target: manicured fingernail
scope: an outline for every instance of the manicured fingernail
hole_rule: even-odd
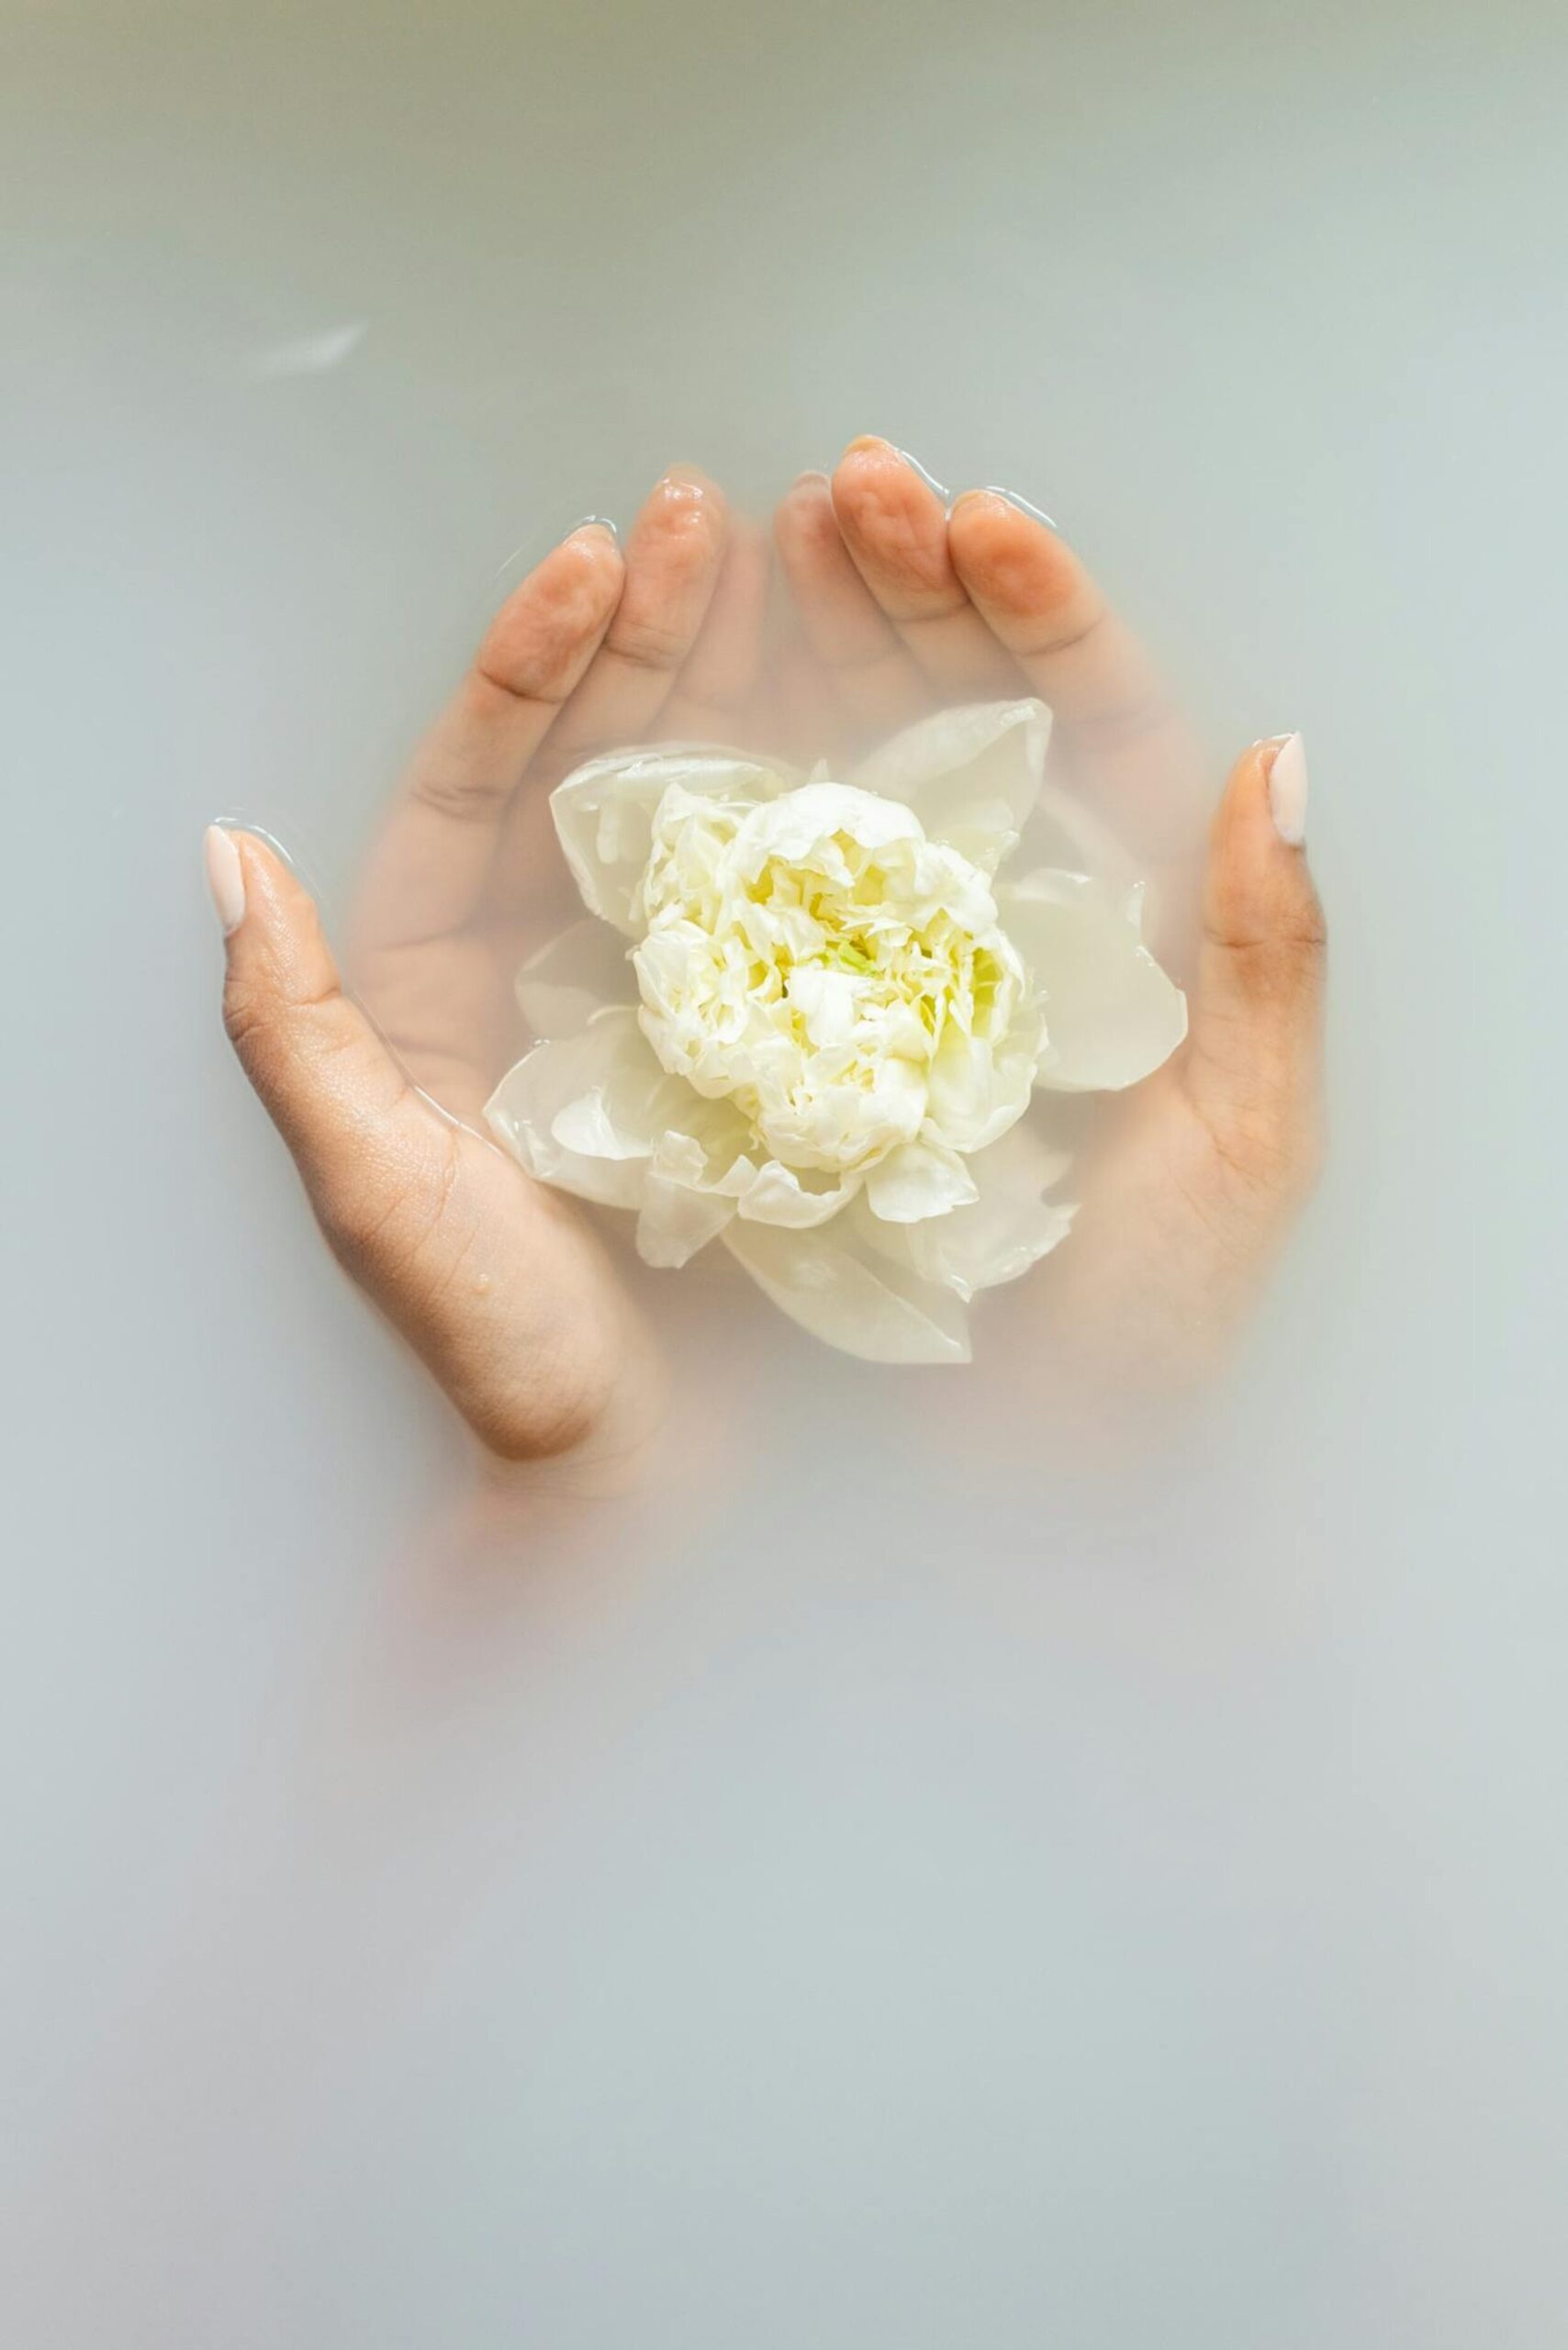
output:
[[[621,535],[617,525],[611,519],[597,514],[588,514],[574,523],[565,536],[573,537],[585,530],[593,529],[607,534],[618,547],[621,543]]]
[[[1051,516],[1017,493],[998,485],[987,485],[983,494],[998,497],[1028,518],[1038,522],[1059,535],[1059,527]]]
[[[926,485],[941,500],[945,508],[950,503],[950,493],[912,453],[899,447],[895,453]]]
[[[219,824],[207,827],[204,845],[205,868],[209,890],[225,937],[230,935],[244,919],[246,904],[243,872],[236,844],[231,834]]]
[[[1281,741],[1267,776],[1271,811],[1279,837],[1289,845],[1297,846],[1304,845],[1308,791],[1308,776],[1302,734],[1298,731]]]

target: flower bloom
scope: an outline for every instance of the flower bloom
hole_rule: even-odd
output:
[[[1019,1276],[1066,1236],[1073,1210],[1049,1195],[1068,1162],[1026,1115],[1035,1089],[1077,1092],[1133,1084],[1165,1059],[1185,1035],[1185,1002],[1141,943],[1140,893],[1116,848],[1081,811],[1042,784],[1050,715],[1037,700],[942,711],[889,742],[844,782],[706,745],[632,750],[590,761],[556,788],[551,810],[589,917],[544,947],[519,974],[520,1003],[540,1042],[505,1077],[486,1111],[491,1128],[534,1176],[596,1203],[635,1210],[638,1251],[650,1265],[677,1267],[718,1237],[782,1310],[828,1343],[874,1360],[921,1362],[969,1360],[966,1304],[977,1291]],[[1011,881],[997,877],[1023,834],[1052,858]]]

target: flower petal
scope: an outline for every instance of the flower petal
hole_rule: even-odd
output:
[[[737,752],[707,745],[680,744],[612,752],[587,763],[566,778],[551,795],[552,812],[565,856],[587,908],[630,936],[640,936],[644,925],[637,896],[651,853],[653,817],[664,792],[676,782],[693,794],[721,799],[739,811],[777,796],[799,779],[792,772]]]
[[[897,1147],[866,1172],[866,1202],[874,1215],[886,1222],[907,1226],[932,1218],[941,1219],[977,1198],[976,1184],[964,1158],[953,1150],[918,1139]]]
[[[724,1227],[734,1214],[796,1231],[820,1225],[834,1216],[858,1189],[858,1176],[834,1181],[801,1174],[769,1158],[759,1165],[750,1153],[752,1129],[730,1102],[691,1096],[682,1112],[681,1127],[664,1134],[655,1150],[637,1245],[647,1262],[681,1263]]]
[[[510,1070],[485,1108],[486,1120],[496,1136],[533,1176],[602,1204],[634,1208],[642,1202],[655,1139],[678,1120],[690,1091],[661,1069],[641,1034],[633,1011],[616,1009],[600,1013],[578,1036],[539,1044]]]
[[[864,789],[902,801],[917,814],[929,839],[952,846],[987,873],[993,873],[1015,842],[1039,794],[1051,722],[1049,709],[1036,699],[942,710],[890,739],[857,769],[853,780]]]
[[[660,1172],[656,1158],[649,1171],[634,1238],[638,1255],[651,1266],[666,1269],[679,1268],[724,1228],[735,1213],[734,1200],[714,1191],[692,1187]]]
[[[596,1012],[610,1005],[635,1003],[636,985],[622,934],[600,919],[588,918],[573,924],[540,947],[521,967],[515,980],[516,996],[527,1024],[538,1038],[558,1039],[581,1034]]]
[[[1044,782],[1021,839],[1017,866],[1031,870],[1042,867],[1087,875],[1119,894],[1129,890],[1137,878],[1137,868],[1130,855],[1114,833],[1081,800],[1048,781]]]
[[[775,1158],[763,1162],[737,1193],[738,1213],[745,1220],[796,1230],[814,1229],[834,1218],[860,1188],[860,1178],[853,1175],[814,1184]]]
[[[1019,1124],[998,1142],[968,1161],[979,1194],[972,1203],[927,1222],[901,1226],[878,1225],[869,1232],[874,1245],[926,1281],[951,1288],[966,1301],[978,1291],[1016,1279],[1064,1238],[1075,1216],[1075,1208],[1041,1196],[1067,1169],[1069,1156],[1043,1140],[1027,1124]]]
[[[965,1153],[980,1151],[998,1140],[1029,1106],[1045,1027],[1036,1006],[1022,1008],[1010,1031],[995,1046],[983,1038],[966,1036],[955,1027],[944,1039],[931,1065],[926,1102],[928,1120],[955,1148]]]
[[[811,856],[837,834],[844,834],[865,848],[875,850],[899,840],[920,840],[923,826],[907,806],[872,794],[868,789],[831,780],[808,782],[753,814],[737,840],[736,858],[742,871],[756,876],[770,859],[790,862]]]
[[[904,1363],[965,1362],[971,1359],[966,1315],[956,1296],[879,1258],[842,1218],[819,1232],[800,1233],[738,1220],[725,1230],[723,1242],[778,1308],[818,1338],[861,1360]]]
[[[1000,890],[1003,925],[1027,964],[1043,1002],[1047,1041],[1036,1080],[1044,1088],[1069,1091],[1119,1090],[1137,1082],[1164,1062],[1182,1041],[1187,1026],[1186,999],[1143,946],[1136,920],[1113,889],[1084,876],[1046,868]]]

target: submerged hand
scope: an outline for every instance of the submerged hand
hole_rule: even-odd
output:
[[[256,835],[218,829],[208,835],[208,871],[227,937],[226,1024],[249,1078],[289,1147],[333,1251],[414,1346],[486,1447],[507,1460],[564,1460],[610,1471],[643,1445],[658,1417],[654,1354],[590,1223],[569,1200],[533,1182],[481,1130],[482,1105],[515,1049],[514,972],[569,887],[548,825],[547,789],[575,764],[607,745],[667,733],[719,734],[755,685],[767,555],[701,476],[680,473],[655,487],[622,552],[604,526],[581,526],[554,549],[503,605],[454,699],[421,746],[372,863],[356,910],[350,999],[308,893]]]
[[[1057,532],[996,491],[969,491],[949,506],[887,442],[855,442],[832,476],[805,476],[778,509],[775,534],[803,631],[849,727],[880,734],[938,705],[1036,693],[1053,709],[1052,772],[1108,821],[1155,879],[1171,934],[1157,938],[1162,958],[1182,968],[1183,916],[1196,906],[1198,940],[1189,972],[1190,1037],[1170,1061],[1103,1113],[1079,1176],[1081,1212],[1070,1242],[1021,1286],[1013,1311],[1049,1314],[1053,1346],[1119,1385],[1185,1379],[1222,1357],[1315,1179],[1321,1151],[1321,1021],[1325,970],[1325,924],[1300,841],[1306,772],[1297,737],[1256,744],[1237,762],[1203,844],[1211,788],[1193,734],[1145,653]]]

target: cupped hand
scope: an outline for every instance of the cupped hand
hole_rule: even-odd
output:
[[[1002,491],[973,489],[950,501],[890,442],[854,442],[832,476],[803,476],[778,509],[774,532],[798,618],[802,650],[846,732],[876,737],[940,705],[1036,694],[1053,710],[1052,777],[1100,814],[1154,882],[1159,954],[1189,985],[1190,1027],[1186,1045],[1153,1076],[1099,1111],[1076,1181],[1081,1207],[1070,1242],[1018,1287],[1009,1311],[1041,1318],[1056,1358],[1076,1376],[1097,1373],[1117,1387],[1181,1383],[1222,1361],[1315,1181],[1321,1157],[1325,922],[1302,845],[1306,772],[1299,736],[1271,737],[1241,753],[1218,800],[1196,736],[1151,659],[1054,526]]]
[[[504,602],[453,699],[422,743],[367,871],[352,923],[348,992],[310,898],[284,861],[255,834],[217,827],[207,836],[208,874],[226,934],[225,1021],[246,1073],[293,1155],[321,1227],[340,1260],[412,1344],[490,1453],[507,1461],[571,1463],[572,1475],[613,1481],[647,1443],[661,1412],[655,1353],[588,1218],[563,1196],[535,1183],[483,1133],[482,1105],[520,1044],[513,983],[518,965],[569,906],[569,885],[549,825],[548,790],[571,767],[606,746],[657,737],[708,737],[734,733],[756,687],[768,565],[766,544],[702,475],[680,469],[655,487],[622,550],[610,528],[588,523],[570,533]]]
[[[248,1075],[290,1148],[333,1250],[417,1349],[490,1452],[509,1461],[569,1463],[574,1476],[614,1482],[648,1442],[661,1412],[655,1353],[588,1216],[527,1174],[483,1132],[482,1106],[521,1042],[512,988],[519,963],[577,912],[547,814],[552,785],[595,752],[643,739],[718,740],[812,757],[883,735],[939,705],[1036,692],[1055,711],[1055,776],[1103,813],[1159,884],[1170,925],[1156,943],[1178,967],[1188,873],[1201,911],[1187,1046],[1101,1119],[1081,1173],[1081,1211],[1070,1244],[1019,1289],[1015,1308],[1046,1316],[1058,1359],[1141,1382],[1206,1367],[1238,1325],[1312,1181],[1319,1153],[1323,922],[1298,837],[1305,773],[1296,739],[1257,744],[1238,761],[1199,856],[1209,781],[1193,735],[1148,659],[1056,532],[1000,492],[970,491],[950,505],[886,442],[855,442],[832,477],[804,476],[778,510],[775,536],[793,602],[791,632],[763,666],[767,551],[701,475],[678,471],[655,486],[622,551],[604,525],[581,525],[506,600],[451,703],[422,743],[359,892],[346,993],[311,901],[286,864],[255,834],[221,828],[208,835],[208,869],[227,934],[226,1022]]]

